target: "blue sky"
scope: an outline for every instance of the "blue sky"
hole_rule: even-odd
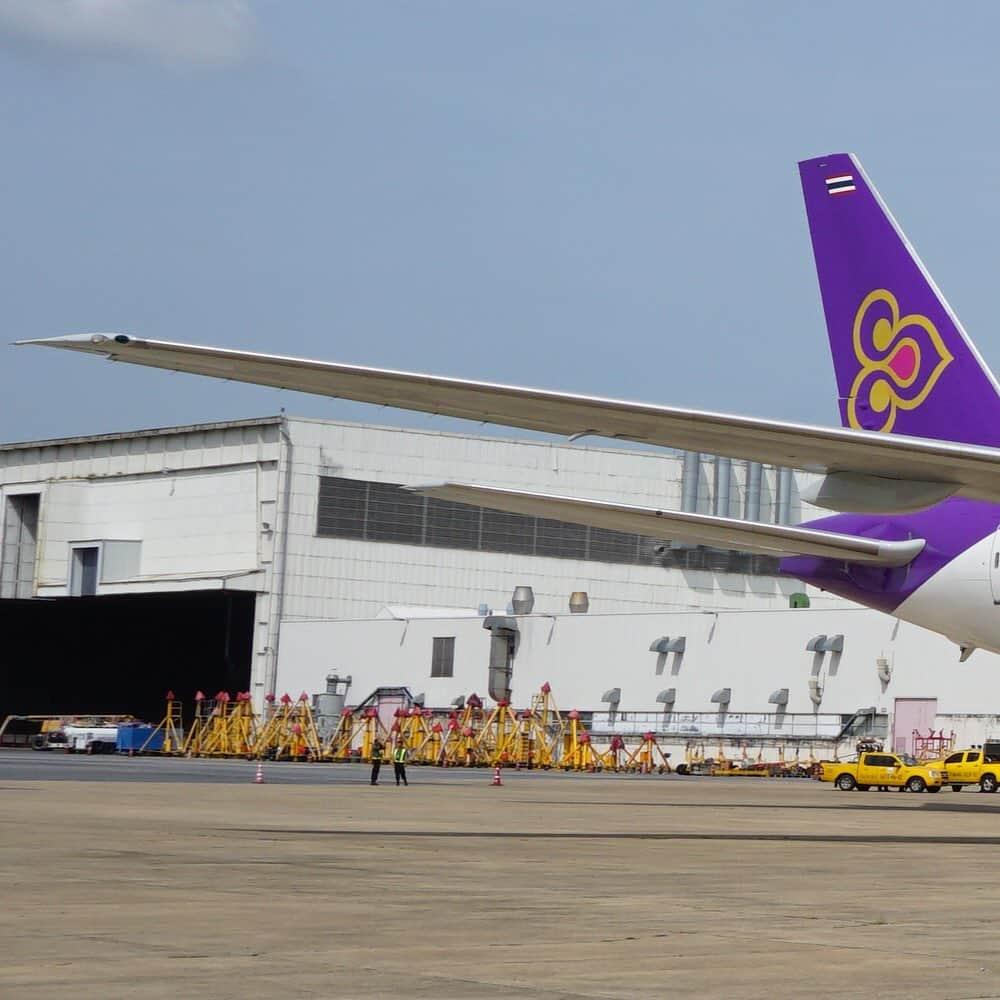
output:
[[[0,104],[4,133],[0,162],[5,238],[0,244],[4,332],[0,370],[0,441],[15,441],[277,413],[454,429],[459,423],[320,398],[134,368],[43,349],[5,346],[13,339],[98,330],[434,372],[826,424],[836,423],[835,392],[796,170],[797,159],[845,149],[857,153],[990,364],[1000,368],[996,299],[1000,142],[994,125],[1000,90],[1000,9],[990,4],[901,4],[492,2],[289,2],[285,0],[0,0]]]

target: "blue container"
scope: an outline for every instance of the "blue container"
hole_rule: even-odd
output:
[[[147,724],[137,723],[119,724],[115,750],[120,753],[137,752],[144,747],[147,752],[157,752],[162,751],[164,739],[163,731],[156,732],[156,727]]]

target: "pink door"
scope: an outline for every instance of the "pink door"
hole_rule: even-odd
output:
[[[894,705],[892,740],[892,749],[899,753],[913,753],[913,731],[917,730],[922,736],[927,736],[934,729],[937,713],[937,699],[897,698]]]

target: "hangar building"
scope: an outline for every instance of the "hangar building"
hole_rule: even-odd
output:
[[[707,456],[457,434],[279,417],[0,445],[0,609],[6,666],[0,686],[0,716],[8,712],[117,711],[157,719],[167,688],[189,701],[196,690],[250,690],[258,707],[267,694],[321,692],[329,672],[352,678],[348,702],[360,701],[378,685],[404,685],[437,707],[473,690],[485,693],[492,646],[500,628],[510,637],[509,688],[516,703],[548,680],[563,705],[608,714],[616,724],[658,722],[665,729],[717,717],[719,732],[779,724],[834,727],[864,709],[906,738],[912,723],[958,726],[971,737],[993,725],[982,707],[1000,703],[994,656],[980,652],[959,667],[956,648],[941,638],[776,575],[775,560],[425,499],[402,487],[447,480],[540,490],[793,524],[815,515],[799,497],[798,473]],[[532,598],[526,606],[512,600],[516,589]]]

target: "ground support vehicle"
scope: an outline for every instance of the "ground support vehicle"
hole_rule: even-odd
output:
[[[856,762],[821,762],[819,780],[831,782],[841,791],[866,791],[873,787],[881,789],[895,788],[913,792],[939,792],[942,786],[942,774],[939,768],[922,764],[909,755],[880,752],[861,752]]]
[[[982,748],[972,748],[953,752],[940,761],[929,762],[929,765],[941,770],[943,784],[950,785],[953,791],[961,791],[964,786],[978,785],[981,791],[995,793],[1000,787],[1000,755],[987,754]]]
[[[115,752],[119,726],[115,724],[102,724],[98,722],[93,724],[66,724],[33,738],[32,748],[38,750],[63,750],[68,753],[81,752],[92,754],[96,753]]]

